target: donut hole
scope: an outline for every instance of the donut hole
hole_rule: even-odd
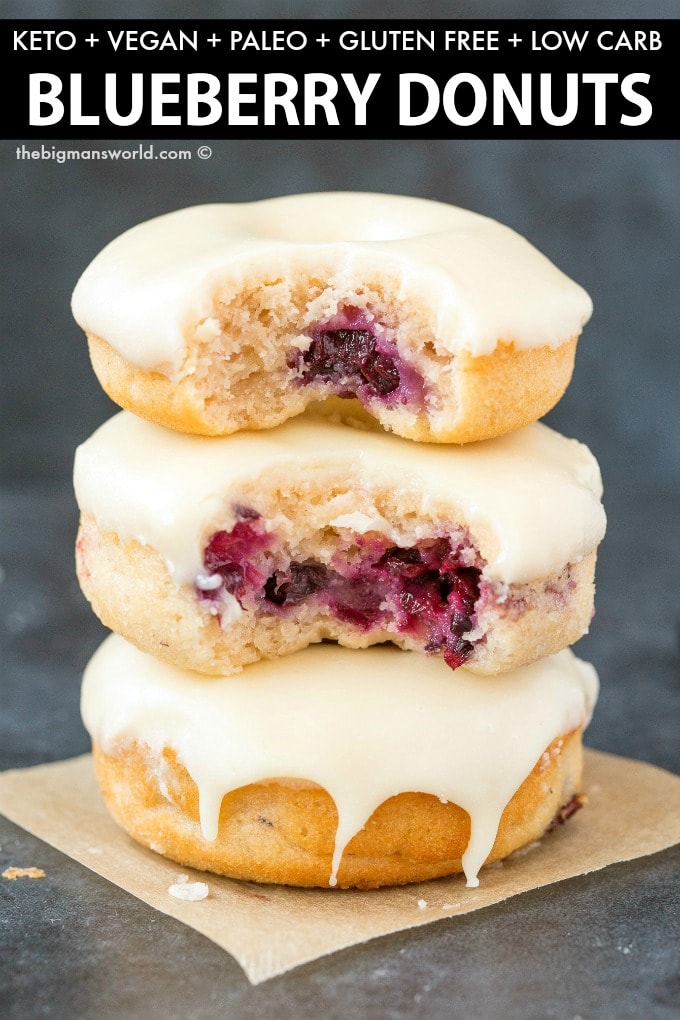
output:
[[[446,211],[441,205],[412,201],[405,205],[396,204],[391,196],[358,193],[353,195],[350,203],[342,192],[323,195],[323,204],[313,200],[314,196],[300,196],[291,205],[264,201],[250,205],[242,214],[242,227],[258,239],[292,243],[319,244],[394,241],[408,239],[442,231],[446,225],[443,221]]]

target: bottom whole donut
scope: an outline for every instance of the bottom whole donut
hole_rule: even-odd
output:
[[[385,646],[356,651],[329,644],[314,646],[280,660],[255,663],[236,676],[207,677],[155,660],[114,634],[105,641],[86,669],[82,694],[83,719],[92,738],[95,766],[103,797],[113,817],[140,843],[180,864],[245,880],[301,886],[377,887],[425,880],[464,871],[469,886],[477,885],[479,868],[543,836],[555,820],[567,818],[582,802],[582,735],[598,693],[594,669],[567,650],[498,677],[480,678],[462,668],[453,672],[439,659]]]
[[[159,757],[147,747],[134,744],[120,748],[116,758],[94,747],[95,768],[104,800],[116,821],[138,842],[182,865],[244,880],[300,886],[328,887],[338,818],[333,798],[321,787],[277,781],[252,784],[226,794],[221,806],[217,839],[208,842],[202,835],[199,820],[197,787],[171,748],[164,748]],[[462,872],[461,859],[470,838],[470,816],[461,808],[431,795],[408,792],[394,796],[378,807],[362,830],[356,834],[345,848],[337,875],[338,887],[367,889],[427,880]],[[492,850],[485,863],[500,860],[521,847],[541,838],[556,820],[573,812],[581,804],[582,746],[580,728],[552,742],[505,808]],[[158,780],[163,775],[163,792]]]

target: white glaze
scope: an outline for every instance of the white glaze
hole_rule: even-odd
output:
[[[467,523],[487,563],[485,577],[503,583],[522,583],[553,575],[592,552],[603,536],[605,527],[599,468],[588,448],[537,423],[498,439],[466,445],[416,444],[377,429],[355,428],[330,416],[324,404],[270,431],[242,432],[223,438],[192,437],[164,429],[122,411],[102,426],[76,453],[75,488],[80,510],[94,517],[101,531],[116,533],[122,541],[135,539],[158,550],[178,583],[191,583],[202,571],[202,547],[211,531],[234,526],[233,501],[243,483],[269,477],[274,470],[281,479],[317,474],[322,485],[347,481],[356,491],[407,489],[418,494],[423,512],[434,511],[453,522]],[[389,534],[390,524],[382,518],[375,521],[375,530]],[[358,530],[369,530],[363,515]]]
[[[491,850],[503,809],[552,741],[589,720],[598,693],[596,671],[567,650],[499,677],[479,679],[462,668],[452,673],[440,659],[383,647],[354,651],[330,645],[314,646],[281,660],[256,663],[234,678],[208,678],[159,662],[113,635],[104,642],[86,669],[82,692],[82,715],[89,733],[106,754],[132,741],[148,745],[156,755],[166,746],[173,748],[198,787],[202,835],[207,841],[216,839],[221,801],[227,792],[255,782],[278,778],[314,782],[326,789],[337,806],[339,818],[330,881],[333,885],[343,850],[382,802],[402,792],[423,792],[460,805],[471,817],[471,838],[462,861],[469,886],[477,884],[477,873]]]
[[[204,205],[180,210],[138,225],[111,242],[86,269],[75,288],[72,305],[75,318],[84,329],[107,340],[129,363],[175,377],[195,330],[218,333],[215,296],[220,289],[236,293],[245,275],[261,272],[293,277],[323,264],[329,274],[329,284],[339,295],[352,294],[362,279],[380,269],[400,279],[399,297],[434,310],[433,332],[441,348],[452,353],[466,349],[476,356],[492,352],[501,339],[522,348],[559,345],[579,333],[593,310],[589,296],[516,232],[489,218],[447,204],[402,196],[345,192],[296,195],[249,203]]]

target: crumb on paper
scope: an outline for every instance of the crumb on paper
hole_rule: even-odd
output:
[[[424,899],[419,899],[417,904],[419,909],[425,909],[428,905],[426,900]]]
[[[35,867],[28,867],[24,868],[16,867],[9,867],[2,873],[2,877],[8,880],[15,880],[19,878],[40,879],[45,877],[45,870]]]
[[[91,846],[87,848],[88,853],[95,855],[102,855],[103,851],[100,847]]]
[[[446,903],[442,903],[441,910],[449,910],[456,909],[460,908],[460,902],[454,903],[450,903],[444,902]]]
[[[168,893],[172,896],[178,899],[188,901],[197,901],[202,900],[208,897],[209,891],[208,885],[202,882],[190,882],[188,874],[180,874],[174,883],[168,887]]]

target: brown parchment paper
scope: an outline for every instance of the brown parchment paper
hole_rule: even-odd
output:
[[[178,919],[216,942],[237,960],[253,985],[313,959],[384,934],[417,926],[445,917],[468,913],[520,893],[664,849],[680,842],[680,778],[653,766],[598,752],[586,751],[587,806],[561,828],[504,861],[482,870],[478,889],[468,889],[460,876],[397,888],[371,891],[302,890],[234,881],[185,869],[138,846],[111,820],[99,796],[89,755],[58,763],[0,774],[0,810],[12,821],[160,911]],[[167,892],[181,873],[209,884],[209,898],[192,902],[177,900]]]

